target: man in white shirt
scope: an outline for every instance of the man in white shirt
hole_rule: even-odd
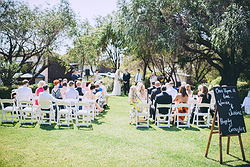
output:
[[[77,90],[75,90],[74,86],[74,82],[72,81],[70,81],[68,85],[69,85],[69,89],[66,91],[65,96],[66,99],[79,99],[79,94]]]
[[[29,100],[33,98],[33,96],[31,88],[27,87],[29,86],[29,81],[27,80],[23,80],[23,86],[19,88],[18,87],[17,93],[17,97],[18,99],[22,99]]]
[[[151,84],[152,82],[156,82],[157,80],[157,75],[156,77],[154,72],[152,72],[152,77],[151,75],[150,80]]]
[[[98,70],[96,70],[96,71],[93,78],[94,79],[94,83],[100,80],[100,75]]]
[[[170,81],[169,84],[169,88],[167,89],[167,93],[172,96],[172,99],[174,99],[178,92],[176,92],[178,91],[173,88],[174,86],[174,85],[173,81]]]
[[[138,69],[138,72],[135,77],[135,82],[137,86],[138,82],[142,82],[142,74],[140,73],[140,69]]]
[[[103,81],[101,79],[100,84],[100,89],[101,87],[104,92],[105,104],[108,104],[108,96],[109,98],[106,87],[103,85]]]
[[[49,87],[46,83],[43,87],[44,91],[40,93],[39,94],[38,101],[38,105],[41,101],[42,102],[44,101],[49,102],[47,101],[58,102],[62,100],[55,99],[50,93],[49,95]],[[53,109],[55,110],[56,121],[57,119],[57,114],[56,105],[53,105]],[[48,110],[50,107],[51,106],[42,106],[42,110]],[[48,117],[48,114],[45,115]]]

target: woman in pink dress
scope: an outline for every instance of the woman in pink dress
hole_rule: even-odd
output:
[[[38,96],[39,96],[39,93],[44,91],[43,88],[44,84],[45,86],[45,81],[41,80],[40,82],[39,80],[38,87],[35,92],[35,95]],[[35,105],[38,105],[38,100],[35,100]]]

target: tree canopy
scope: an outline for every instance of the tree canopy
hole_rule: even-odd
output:
[[[11,85],[14,81],[13,77],[15,73],[21,72],[25,73],[33,70],[33,74],[39,75],[44,69],[48,67],[48,60],[52,55],[52,50],[58,47],[60,43],[60,38],[66,35],[71,35],[76,25],[75,15],[73,11],[70,7],[68,1],[62,0],[59,5],[55,6],[52,8],[46,8],[43,10],[37,7],[33,9],[30,8],[29,5],[23,2],[7,0],[0,1],[0,58],[3,63],[0,70],[5,72],[4,74],[0,75],[1,79],[5,85]],[[31,65],[27,68],[23,68],[28,60],[36,55],[36,61]],[[18,68],[10,68],[14,63],[18,63]],[[34,70],[38,65],[42,66],[38,72]],[[20,70],[25,69],[24,72]],[[19,63],[17,61],[19,57]]]

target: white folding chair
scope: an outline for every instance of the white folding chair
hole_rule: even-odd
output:
[[[72,119],[71,120],[72,111],[70,102],[56,102],[57,112],[57,125],[68,125],[69,127],[70,122]],[[64,123],[60,121],[67,121],[66,122],[66,123],[64,122]],[[73,121],[72,122],[73,124]]]
[[[65,102],[69,102],[71,106],[72,113],[71,114],[71,119],[76,119],[75,116],[75,110],[76,112],[75,103],[76,103],[80,100],[78,99],[64,99]]]
[[[170,104],[157,104],[156,113],[156,122],[158,127],[170,127],[171,118],[172,112],[172,105]],[[168,113],[167,114],[159,113],[159,109],[161,109],[162,108],[167,109],[168,111]],[[164,123],[166,125],[161,125],[160,123]],[[167,126],[166,124],[167,122]]]
[[[88,103],[90,106],[90,114],[91,120],[95,120],[94,119],[97,114],[96,114],[98,109],[96,108],[95,103],[95,99],[83,99],[82,103],[83,102]]]
[[[16,109],[15,103],[13,99],[1,99],[0,102],[1,100],[2,111],[2,115],[1,122],[12,122],[13,124],[14,120],[14,112]],[[11,113],[11,116],[9,116],[5,113],[9,113],[7,112]],[[11,118],[11,120],[8,120],[8,118]],[[5,115],[5,119],[3,118]]]
[[[89,103],[81,102],[77,102],[79,103],[75,103],[76,111],[76,126],[87,126],[88,128],[89,124],[90,122],[91,124],[90,108],[90,107]],[[83,122],[81,123],[78,122]]]
[[[136,128],[139,127],[149,127],[149,116],[150,104],[137,103],[139,104],[135,104],[136,112]],[[146,126],[145,124],[143,125],[138,125],[141,123],[146,123]],[[140,110],[136,109],[139,108],[140,108]]]
[[[177,123],[177,127],[190,127],[190,117],[191,111],[190,113],[191,109],[191,104],[188,104],[182,103],[180,104],[175,104],[175,108],[176,108],[175,114],[177,118],[175,120],[174,118],[174,123],[178,122]],[[183,113],[179,112],[178,108],[182,108],[183,107],[187,107],[188,109],[189,110],[185,113]],[[184,120],[180,120],[179,118],[180,116],[184,116],[185,118]],[[183,124],[180,124],[181,123]]]
[[[33,118],[35,118],[35,110],[34,101],[30,100],[19,100],[18,103],[19,108],[20,112],[20,123],[29,123],[33,124]],[[31,121],[26,120],[28,119]],[[30,117],[29,115],[30,113]]]
[[[51,121],[53,118],[55,122],[54,111],[53,106],[51,101],[38,101],[39,109],[39,124],[47,124],[51,125]],[[45,117],[46,114],[49,114],[49,118]],[[47,120],[50,122],[45,122]]]
[[[210,113],[211,104],[205,103],[199,103],[201,104],[197,104],[195,110],[195,111],[193,119],[193,123],[196,122],[197,127],[209,127]],[[207,108],[207,112],[203,113],[199,112],[199,108],[201,107],[205,107]],[[207,117],[207,119],[199,120],[199,117]],[[205,124],[203,125],[199,124],[199,122],[201,122]]]

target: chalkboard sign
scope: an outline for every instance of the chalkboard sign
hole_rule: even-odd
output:
[[[216,103],[219,116],[221,132],[222,135],[226,135],[244,133],[246,132],[246,130],[243,115],[241,110],[239,98],[237,88],[236,86],[232,86],[228,87],[213,87],[216,101]]]

